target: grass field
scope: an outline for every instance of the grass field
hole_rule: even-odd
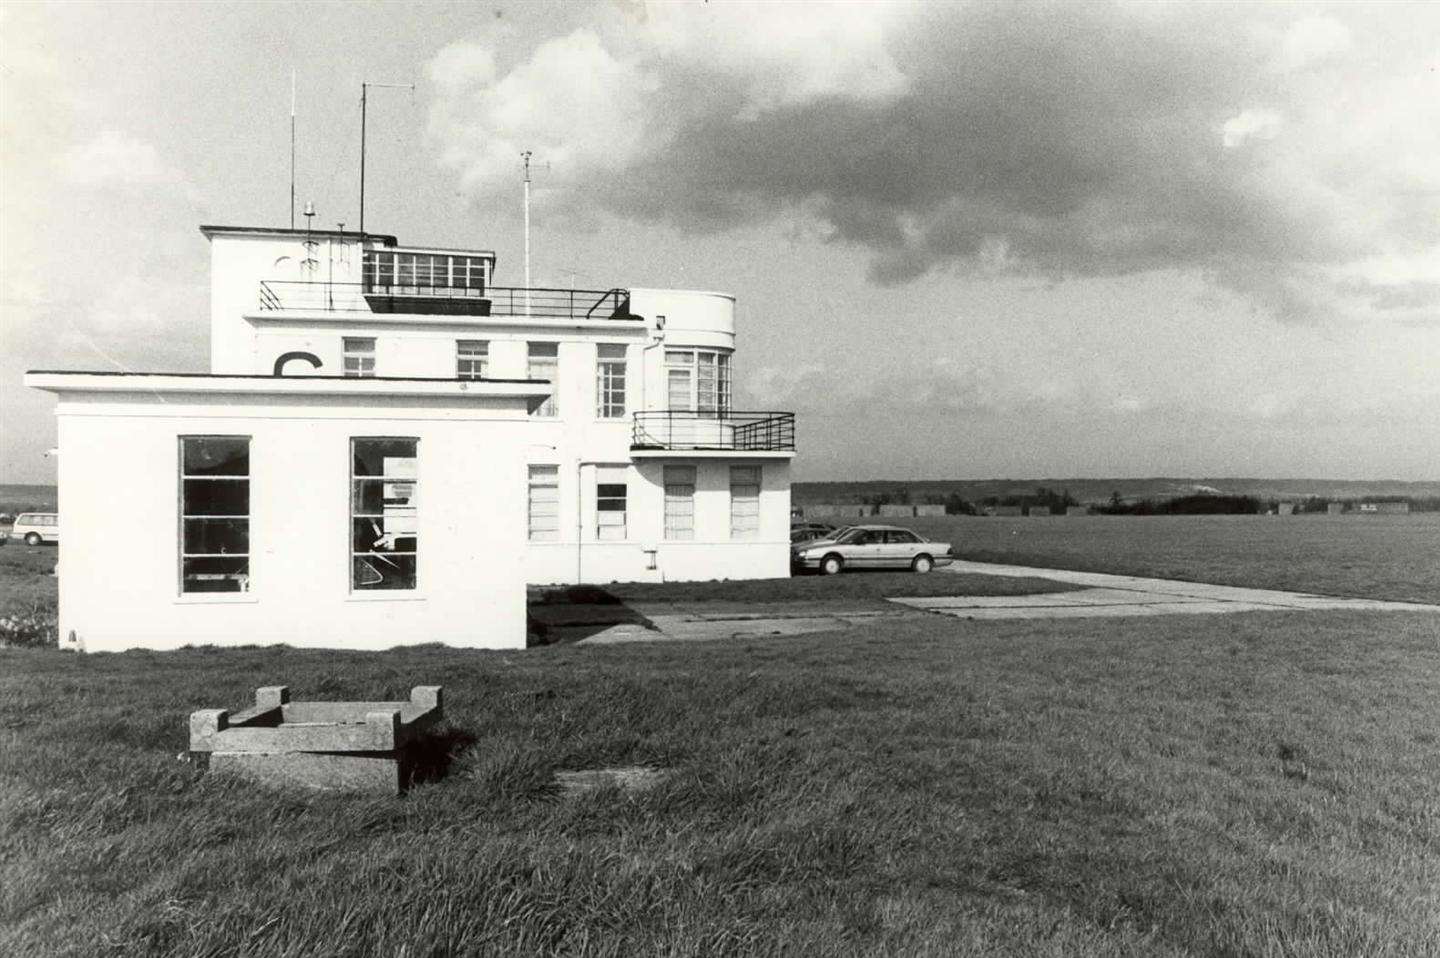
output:
[[[980,518],[958,516],[914,519],[904,523],[930,537],[951,540],[956,554],[968,559],[1031,565],[1374,598],[1440,603],[1440,514],[1426,513],[1400,516],[1255,516]]]
[[[610,954],[1431,955],[1440,939],[1440,656],[1433,618],[1396,614],[1276,614],[1053,623],[977,623],[937,618],[790,640],[471,653],[431,648],[370,654],[261,649],[83,656],[40,650],[0,650],[0,954],[18,955]],[[246,703],[255,686],[279,682],[308,698],[399,697],[411,684],[444,682],[457,755],[449,776],[398,801],[308,798],[233,785],[178,761],[190,709]],[[559,798],[551,772],[621,764],[670,770],[652,791]]]

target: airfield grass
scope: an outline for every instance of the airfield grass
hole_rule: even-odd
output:
[[[1435,616],[1351,612],[1039,622],[970,622],[937,616],[878,623],[835,634],[732,642],[546,648],[507,654],[420,647],[373,654],[256,648],[78,656],[48,650],[0,649],[0,954],[13,955],[885,954],[988,955],[1434,955],[1440,938],[1440,640]],[[236,784],[180,761],[191,709],[246,705],[258,685],[288,683],[297,698],[401,698],[413,684],[444,684],[453,760],[448,776],[395,800],[305,796]],[[651,790],[561,797],[552,772],[622,764],[667,770]]]
[[[1212,516],[984,518],[955,516],[918,518],[905,522],[928,537],[950,541],[956,555],[971,560],[1189,580],[1228,585],[1440,604],[1440,512],[1391,516],[1329,515],[1271,516]]]

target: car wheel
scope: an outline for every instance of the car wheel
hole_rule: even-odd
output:
[[[26,534],[25,539],[26,544],[30,546],[38,546],[42,544],[42,538],[39,533],[31,532]]]
[[[832,575],[837,574],[843,570],[843,560],[838,555],[829,555],[823,559],[820,567],[823,575]]]
[[[929,573],[934,567],[933,559],[927,555],[920,555],[915,558],[912,563],[912,570],[919,574]]]

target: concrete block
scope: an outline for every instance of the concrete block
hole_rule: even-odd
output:
[[[836,505],[828,503],[808,505],[803,507],[803,513],[806,518],[825,518],[834,516],[838,514]]]
[[[1073,505],[1066,508],[1065,516],[1084,516],[1089,515],[1089,507],[1081,505]]]
[[[914,507],[909,504],[883,504],[878,507],[878,515],[882,517],[891,518],[913,518],[915,514]]]
[[[1343,503],[1333,502],[1327,504],[1327,515],[1340,515],[1344,513],[1345,507]]]
[[[1019,506],[995,506],[991,507],[987,507],[987,514],[1000,517],[1018,517],[1022,515],[1022,508]]]
[[[257,689],[255,706],[237,714],[217,709],[199,710],[190,715],[190,748],[193,753],[209,753],[211,769],[241,775],[263,784],[289,784],[303,787],[396,794],[404,787],[411,749],[443,715],[443,689],[439,686],[415,686],[408,701],[344,702],[291,702],[286,686]]]
[[[914,507],[916,517],[921,517],[942,516],[946,514],[944,504],[917,504]]]
[[[213,752],[210,757],[209,770],[215,773],[236,775],[254,783],[274,787],[296,787],[319,791],[395,795],[401,791],[403,772],[400,762],[393,757],[381,756],[308,753],[304,752],[274,754],[247,752]]]
[[[1281,516],[1292,516],[1295,512],[1295,503],[1283,502],[1278,504],[1278,514]]]
[[[1030,506],[1028,510],[1028,515],[1035,517],[1048,517],[1054,514],[1050,506]]]

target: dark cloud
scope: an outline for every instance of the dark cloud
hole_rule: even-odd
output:
[[[640,56],[638,68],[655,81],[651,101],[656,127],[669,135],[620,169],[602,171],[571,201],[598,204],[631,217],[665,221],[687,230],[717,230],[798,207],[821,219],[832,239],[872,251],[871,278],[881,284],[903,283],[938,268],[1019,270],[1049,276],[1120,274],[1162,268],[1195,268],[1246,294],[1284,320],[1306,321],[1327,307],[1296,289],[1300,266],[1338,263],[1371,254],[1383,243],[1418,245],[1440,243],[1440,197],[1431,194],[1394,202],[1395,191],[1414,184],[1341,142],[1316,142],[1316,74],[1285,73],[1275,66],[1278,50],[1300,63],[1294,44],[1284,48],[1286,11],[1215,5],[983,4],[930,6],[889,26],[885,46],[908,82],[902,92],[868,99],[845,90],[753,112],[743,109],[744,86],[696,61]],[[1343,133],[1344,117],[1323,117]]]

